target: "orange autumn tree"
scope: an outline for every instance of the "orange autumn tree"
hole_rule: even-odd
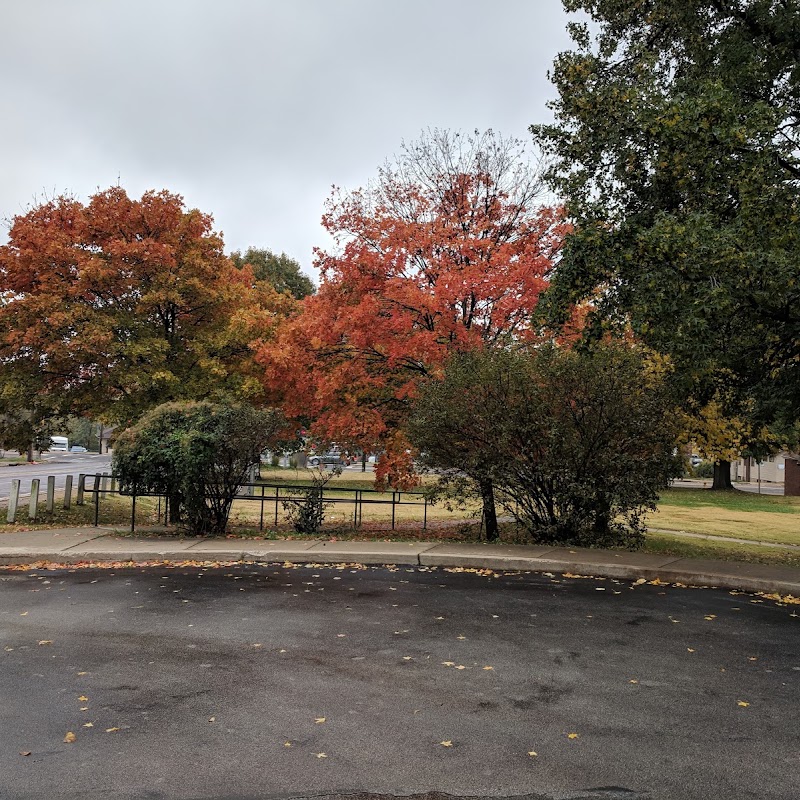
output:
[[[123,189],[116,187],[95,194],[86,205],[71,197],[60,197],[43,203],[13,220],[7,245],[0,247],[0,359],[3,386],[24,387],[24,407],[46,415],[74,413],[125,425],[146,410],[168,400],[229,397],[254,398],[264,394],[249,345],[258,330],[268,330],[293,301],[254,279],[251,269],[237,270],[224,254],[222,237],[213,230],[210,215],[185,208],[181,197],[165,191],[145,193],[140,200],[129,198]],[[17,391],[0,393],[4,397],[23,399]]]
[[[322,279],[318,294],[304,299],[301,312],[282,327],[276,343],[261,348],[259,358],[266,367],[269,386],[280,393],[286,412],[309,425],[312,433],[321,439],[383,452],[376,477],[402,487],[414,481],[402,427],[419,380],[437,371],[453,352],[535,340],[539,334],[531,324],[532,313],[558,259],[567,227],[559,208],[541,205],[539,176],[520,143],[489,132],[466,135],[431,130],[416,143],[403,146],[396,159],[379,170],[377,180],[364,189],[351,192],[333,191],[322,222],[336,244],[330,253],[318,249],[316,259]]]

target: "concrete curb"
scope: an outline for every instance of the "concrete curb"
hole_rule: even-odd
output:
[[[645,579],[698,587],[711,587],[800,596],[800,569],[778,566],[683,558],[654,554],[540,546],[383,542],[267,540],[177,540],[173,538],[143,539],[115,536],[106,529],[84,528],[17,533],[0,535],[0,567],[25,564],[70,564],[159,561],[165,562],[206,561],[307,564],[354,563],[377,565],[434,566],[454,568],[563,573],[630,580]]]

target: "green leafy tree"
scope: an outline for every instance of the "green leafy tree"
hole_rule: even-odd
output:
[[[800,5],[794,0],[563,0],[567,11],[586,11],[592,22],[569,25],[575,48],[557,56],[551,76],[558,91],[553,124],[532,126],[532,133],[552,160],[550,184],[565,199],[568,216],[575,225],[545,305],[556,312],[587,298],[595,304],[594,325],[599,331],[612,325],[629,325],[640,339],[672,357],[686,394],[697,408],[724,397],[723,417],[744,418],[754,433],[777,421],[786,426],[800,416],[800,68]],[[723,485],[728,460],[718,459],[715,485]]]
[[[445,492],[454,485],[461,491],[470,489],[483,499],[486,486],[493,487],[497,503],[527,531],[532,541],[589,546],[623,545],[635,548],[643,539],[643,513],[654,509],[659,492],[680,469],[680,459],[674,455],[677,427],[663,368],[638,350],[620,344],[602,343],[580,350],[546,346],[527,352],[491,351],[464,353],[447,362],[443,379],[424,384],[408,425],[409,438],[420,449],[423,463],[440,473]]]
[[[140,421],[120,434],[116,441],[112,464],[114,474],[118,476],[121,490],[133,493],[157,493],[169,498],[173,522],[184,521],[194,534],[221,534],[225,532],[232,503],[240,487],[246,482],[251,468],[259,463],[261,453],[276,441],[283,428],[283,419],[276,411],[255,409],[246,405],[221,405],[208,402],[177,402],[164,404],[147,413]]]
[[[246,265],[250,266],[256,279],[268,283],[279,292],[287,292],[295,298],[299,300],[315,292],[314,284],[309,277],[302,273],[299,262],[284,253],[277,255],[268,249],[250,247],[243,254],[239,251],[232,252],[230,257],[235,267],[241,269]]]

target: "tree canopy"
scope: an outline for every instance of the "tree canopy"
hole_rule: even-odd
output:
[[[145,193],[140,200],[131,200],[123,189],[116,187],[95,194],[86,205],[68,196],[48,201],[13,219],[8,244],[0,248],[0,357],[4,378],[27,388],[29,406],[40,407],[42,398],[55,407],[52,412],[86,414],[105,421],[127,423],[165,400],[214,396],[258,396],[262,387],[254,372],[250,342],[268,330],[277,316],[287,312],[292,300],[256,280],[250,269],[236,270],[224,253],[222,238],[212,230],[211,216],[185,208],[181,197],[164,191]]]
[[[379,465],[379,476],[390,475],[396,480],[407,473],[406,443],[399,431],[419,379],[438,369],[451,352],[531,340],[539,334],[529,320],[560,252],[565,226],[559,208],[540,205],[540,177],[519,142],[490,133],[467,135],[431,130],[417,142],[403,146],[399,155],[380,169],[376,180],[365,188],[351,192],[333,191],[322,222],[335,241],[334,251],[316,253],[322,279],[318,294],[304,299],[301,312],[282,328],[277,343],[260,352],[270,385],[280,391],[288,413],[309,422],[313,433],[325,439],[389,452]]]
[[[766,423],[782,419],[784,424],[800,416],[800,52],[800,8],[795,0],[564,0],[567,10],[589,13],[592,22],[570,25],[575,49],[558,55],[551,75],[559,96],[552,104],[556,122],[532,127],[534,136],[553,160],[548,176],[553,188],[565,199],[568,218],[575,224],[548,298],[548,307],[565,309],[587,297],[595,303],[595,326],[630,325],[640,339],[671,356],[697,409],[714,402],[722,415],[748,420],[749,438],[758,438]]]
[[[241,270],[246,264],[251,268],[256,280],[268,282],[277,292],[287,292],[296,299],[300,299],[314,293],[315,289],[314,284],[308,276],[302,273],[299,262],[284,253],[277,255],[268,249],[250,247],[243,253],[235,250],[230,256],[234,266]]]

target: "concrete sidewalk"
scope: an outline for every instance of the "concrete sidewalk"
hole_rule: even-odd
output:
[[[707,586],[800,596],[800,569],[785,567],[618,551],[540,546],[349,541],[324,541],[217,539],[182,539],[174,537],[138,538],[117,535],[112,529],[85,527],[0,534],[0,567],[15,564],[110,562],[131,561],[218,561],[391,564],[568,573],[635,580],[640,578],[696,586]]]

